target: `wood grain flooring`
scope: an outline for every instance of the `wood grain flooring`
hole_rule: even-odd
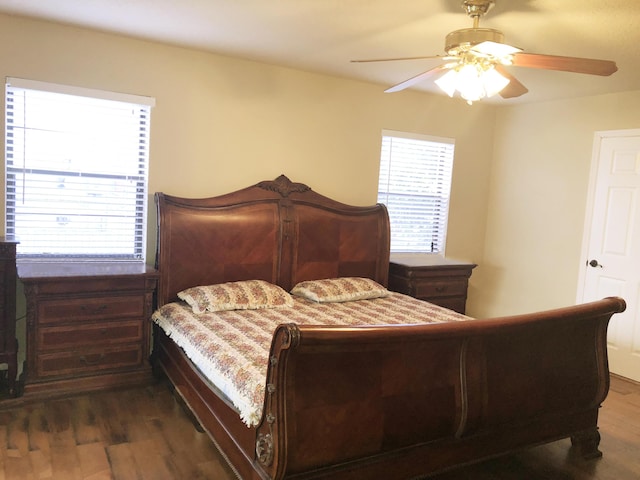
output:
[[[54,479],[59,480],[134,480],[192,480],[196,479],[231,480],[236,478],[206,435],[197,431],[177,402],[166,382],[127,390],[97,393],[24,405],[9,401],[0,403],[0,480]],[[640,478],[640,385],[613,377],[610,391],[600,413],[601,449],[605,455],[601,459],[586,461],[574,456],[567,439],[431,477],[435,480],[588,480],[635,480]]]
[[[91,394],[31,404],[0,411],[0,480],[54,479],[59,480],[97,480],[228,479],[235,478],[207,436],[197,431],[175,400],[167,384],[159,384],[127,390]]]

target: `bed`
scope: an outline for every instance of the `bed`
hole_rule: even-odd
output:
[[[341,325],[309,312],[309,318],[320,318],[317,323],[288,320],[290,307],[230,310],[208,320],[214,329],[221,329],[226,317],[242,317],[246,323],[259,323],[267,318],[265,376],[254,413],[243,415],[224,386],[214,385],[206,371],[178,341],[180,335],[163,329],[160,318],[195,309],[186,292],[196,287],[261,283],[281,288],[288,295],[294,287],[320,281],[365,280],[384,289],[387,284],[389,257],[389,221],[384,205],[349,206],[319,194],[306,185],[283,176],[217,197],[192,199],[156,193],[158,213],[157,265],[160,275],[154,319],[153,365],[157,373],[166,375],[194,419],[208,433],[240,479],[412,479],[570,436],[573,449],[586,458],[599,457],[598,410],[610,387],[605,337],[610,316],[625,309],[624,301],[617,297],[554,310],[493,319],[471,319],[396,293],[346,302],[316,306],[317,301],[295,297],[296,307],[322,308],[326,315],[362,304],[373,305],[381,316],[385,302],[407,302],[406,309],[424,310],[431,321],[413,324],[399,315],[395,323],[375,321],[368,325]],[[206,352],[226,350],[220,342]]]

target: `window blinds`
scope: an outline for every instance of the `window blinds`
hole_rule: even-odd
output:
[[[389,212],[391,231],[391,252],[431,252],[444,253],[445,244],[454,149],[454,141],[450,139],[440,139],[397,132],[384,131],[382,140],[378,196],[378,202],[385,204]]]
[[[5,145],[6,173],[6,233],[19,238],[18,255],[23,258],[63,258],[125,260],[144,261],[146,241],[146,213],[149,117],[153,99],[89,90],[17,79],[8,79],[6,88]]]

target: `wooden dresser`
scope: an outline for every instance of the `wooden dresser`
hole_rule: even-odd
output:
[[[10,237],[0,237],[0,363],[7,363],[7,387],[9,395],[14,396],[16,392],[17,360],[16,319],[16,246],[18,242]]]
[[[114,263],[85,264],[77,263],[25,263],[18,263],[18,274],[25,287],[27,322],[26,364],[21,379],[25,395],[48,395],[138,384],[151,379],[150,354],[150,317],[153,306],[153,296],[157,281],[157,272],[149,267]]]
[[[468,282],[475,264],[450,260],[434,254],[414,254],[391,254],[389,273],[389,289],[451,309],[460,313],[465,313],[468,286]]]

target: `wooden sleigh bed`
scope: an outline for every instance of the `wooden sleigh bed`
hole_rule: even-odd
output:
[[[584,458],[599,456],[598,410],[609,389],[606,336],[609,317],[626,309],[622,298],[609,298],[593,303],[519,316],[417,325],[388,325],[345,327],[283,323],[272,332],[261,416],[256,426],[246,426],[236,409],[155,323],[153,366],[166,374],[201,426],[207,431],[240,479],[411,479],[569,436]],[[386,286],[389,260],[389,224],[385,206],[357,207],[338,203],[282,176],[232,193],[206,199],[185,199],[158,193],[158,308],[177,301],[177,294],[189,287],[257,279],[281,286],[287,292],[300,281],[340,277],[365,277]]]

